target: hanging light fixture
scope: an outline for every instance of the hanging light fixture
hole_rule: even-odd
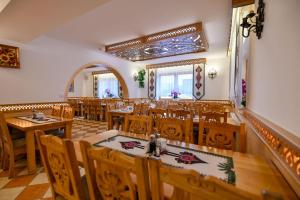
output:
[[[257,11],[257,13],[254,13],[254,11],[250,11],[250,12],[247,16],[243,18],[243,22],[239,25],[243,28],[242,31],[242,36],[246,38],[249,37],[251,31],[255,33],[256,33],[258,40],[259,38],[260,40],[263,29],[264,15],[265,2],[264,4],[263,0],[259,0]],[[255,21],[252,21],[252,17],[253,19],[255,16]],[[245,32],[245,29],[247,29],[247,32]]]

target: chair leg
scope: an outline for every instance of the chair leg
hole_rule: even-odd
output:
[[[10,156],[9,163],[9,178],[11,178],[15,177],[14,168],[15,162],[13,158],[11,157]]]

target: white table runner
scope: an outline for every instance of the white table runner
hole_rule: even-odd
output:
[[[235,182],[235,176],[233,162],[232,158],[224,156],[201,151],[186,148],[178,146],[170,145],[168,144],[166,153],[161,154],[160,158],[163,163],[172,166],[187,169],[192,169],[203,175],[208,175],[216,177],[226,182],[234,184]],[[106,147],[123,152],[127,154],[139,156],[147,156],[146,152],[146,148],[148,141],[130,137],[126,136],[117,135],[106,140],[94,144],[94,146],[99,146]]]

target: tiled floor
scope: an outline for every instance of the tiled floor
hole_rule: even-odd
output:
[[[13,199],[22,200],[42,200],[51,199],[51,191],[50,186],[48,182],[47,176],[42,167],[39,167],[37,173],[33,175],[27,175],[26,160],[24,159],[18,161],[15,169],[17,176],[12,179],[8,179],[8,175],[7,171],[0,170],[0,200],[15,200]],[[73,140],[79,140],[82,138],[101,133],[107,129],[107,123],[85,120],[76,118],[73,123]]]

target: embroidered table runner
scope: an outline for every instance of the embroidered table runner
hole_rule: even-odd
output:
[[[17,117],[17,118],[28,121],[39,124],[50,123],[59,121],[57,119],[53,119],[53,118],[46,117],[42,119],[33,119],[32,116],[25,116],[23,117]]]
[[[168,144],[166,152],[161,153],[160,158],[163,163],[172,166],[180,168],[188,169],[192,169],[203,175],[208,175],[216,177],[231,184],[235,184],[235,175],[233,163],[233,159],[230,157],[215,154],[201,151],[195,150],[173,145]],[[102,147],[106,147],[117,150],[123,152],[127,154],[139,156],[146,156],[146,148],[148,141],[144,140],[121,135],[117,135],[106,140],[94,144],[94,146]]]

